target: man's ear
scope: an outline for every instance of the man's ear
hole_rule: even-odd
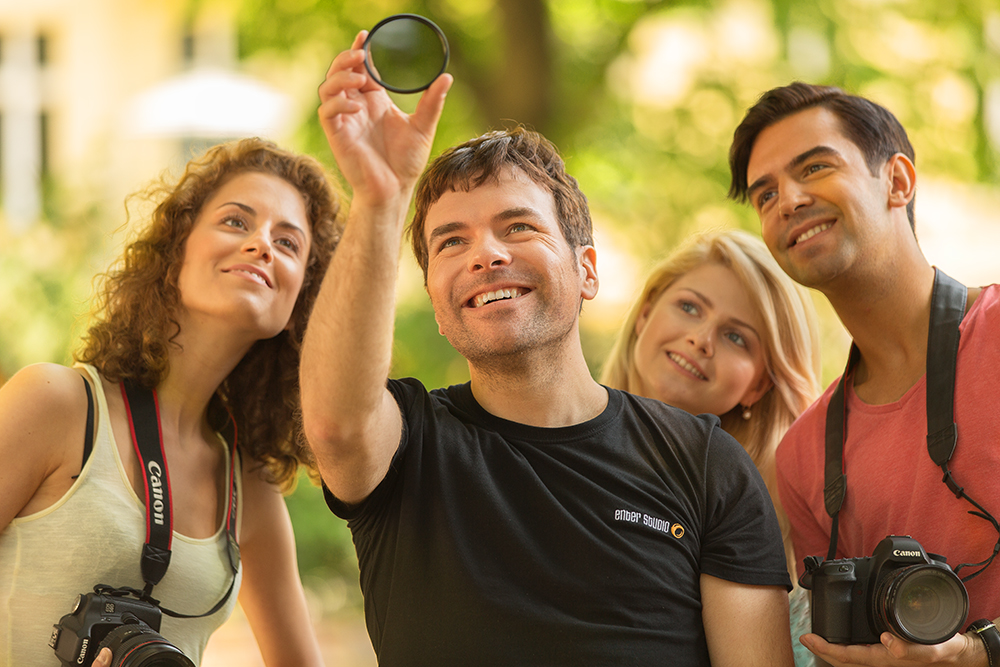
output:
[[[596,297],[599,287],[599,280],[596,267],[596,249],[592,246],[587,245],[579,247],[577,252],[580,269],[580,273],[582,281],[581,286],[581,295],[583,299],[591,300]]]
[[[886,163],[886,168],[890,181],[889,199],[888,203],[890,207],[900,207],[905,208],[913,198],[915,194],[916,174],[914,163],[902,153],[896,153]]]

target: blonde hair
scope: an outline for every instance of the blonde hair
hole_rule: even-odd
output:
[[[731,230],[705,233],[691,238],[652,270],[639,297],[633,305],[618,335],[602,371],[601,382],[609,387],[633,392],[639,388],[634,352],[637,337],[636,322],[643,307],[654,303],[673,282],[683,275],[707,263],[714,263],[730,268],[745,289],[762,323],[759,333],[763,348],[766,370],[774,385],[752,407],[752,417],[748,420],[742,418],[743,406],[738,404],[720,417],[722,427],[744,447],[760,472],[769,490],[781,524],[790,572],[794,579],[795,565],[788,534],[788,522],[777,495],[774,470],[774,453],[781,438],[796,418],[820,393],[820,352],[817,316],[808,291],[794,282],[780,269],[761,240],[744,231]]]

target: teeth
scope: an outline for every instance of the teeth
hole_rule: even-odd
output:
[[[475,299],[474,304],[477,308],[493,301],[505,299],[510,299],[519,297],[522,294],[518,288],[510,288],[493,291],[478,295]]]
[[[810,229],[795,239],[794,243],[796,244],[804,241],[828,229],[832,226],[832,223],[824,223]]]
[[[682,357],[674,353],[668,353],[669,358],[680,366],[700,379],[707,380],[707,377],[698,371],[692,364]]]
[[[263,277],[258,274],[248,271],[240,269],[234,269],[234,271],[240,272],[245,274],[251,277],[261,284],[267,287],[267,283]]]

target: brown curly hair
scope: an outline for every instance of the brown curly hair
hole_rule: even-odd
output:
[[[163,178],[135,196],[156,205],[150,220],[127,245],[120,261],[98,278],[91,325],[74,358],[79,362],[92,364],[112,383],[129,378],[151,389],[159,385],[168,373],[168,351],[180,329],[175,315],[181,303],[178,281],[187,239],[202,205],[229,179],[241,173],[253,172],[277,176],[295,187],[303,198],[313,237],[302,287],[296,302],[289,328],[273,338],[257,341],[217,390],[209,406],[209,421],[215,429],[224,430],[232,414],[242,455],[265,467],[272,481],[289,490],[294,484],[299,463],[315,472],[315,466],[304,439],[299,416],[298,372],[300,349],[308,318],[342,229],[341,198],[324,169],[316,159],[283,150],[271,142],[254,138],[219,144],[189,163],[175,185]]]

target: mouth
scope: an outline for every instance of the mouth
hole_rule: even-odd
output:
[[[490,303],[503,300],[510,300],[518,298],[530,292],[527,288],[513,287],[511,288],[505,288],[478,294],[467,302],[467,306],[471,308],[479,308]]]
[[[684,370],[701,380],[707,380],[708,378],[692,363],[683,357],[673,352],[668,352],[667,355],[670,359]]]
[[[245,265],[231,267],[222,271],[225,273],[238,273],[247,276],[252,280],[268,288],[272,288],[272,284],[268,276],[262,271],[254,267]]]
[[[832,222],[824,222],[810,228],[801,234],[794,238],[789,247],[792,247],[813,237],[831,228],[833,224]]]

